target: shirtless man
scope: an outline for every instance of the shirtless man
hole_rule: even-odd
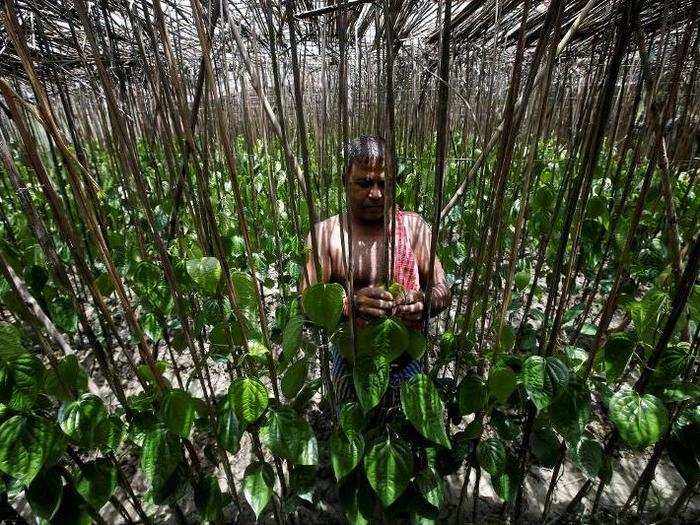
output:
[[[429,270],[431,230],[428,224],[419,214],[412,212],[397,212],[397,243],[395,259],[400,259],[401,267],[395,266],[394,279],[405,286],[406,292],[400,303],[383,287],[380,263],[383,259],[384,239],[384,174],[385,144],[382,138],[363,136],[350,142],[347,147],[347,162],[343,177],[350,214],[350,222],[345,218],[344,227],[346,252],[348,247],[347,225],[351,224],[353,241],[352,252],[354,267],[354,295],[355,313],[359,323],[386,315],[392,315],[401,319],[410,327],[419,328],[425,306],[425,291]],[[318,248],[318,258],[321,268],[323,282],[335,282],[341,284],[347,292],[346,268],[341,241],[339,216],[335,215],[315,225]],[[449,304],[450,293],[445,281],[445,274],[440,262],[436,256],[434,267],[434,282],[431,292],[431,315],[437,314]],[[399,364],[400,370],[392,372],[392,384],[403,381],[420,370],[420,363],[410,361]],[[306,267],[312,285],[318,281],[310,246],[310,235],[307,241],[309,256]],[[336,354],[334,358],[333,369],[335,375],[346,368],[344,360]],[[401,251],[401,241],[406,248]],[[348,310],[346,296],[346,315]]]

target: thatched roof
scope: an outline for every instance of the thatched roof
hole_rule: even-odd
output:
[[[81,25],[72,0],[5,0],[14,2],[22,30],[40,74],[51,72],[80,81],[90,67],[91,57],[86,48]],[[104,58],[111,67],[126,77],[142,69],[142,59],[137,50],[134,25],[143,35],[146,24],[153,24],[153,0],[101,0],[88,3],[93,23],[98,30]],[[524,0],[454,0],[452,20],[453,41],[457,45],[482,46],[496,41],[501,46],[514,46],[519,30]],[[401,46],[417,42],[437,56],[439,4],[433,0],[394,0],[397,39]],[[328,36],[330,49],[336,34],[338,11],[333,2],[297,0],[296,9],[301,42],[309,44],[305,51],[311,56],[317,54],[322,30]],[[160,0],[170,33],[175,38],[178,55],[187,69],[195,70],[201,52],[192,18],[190,0]],[[642,29],[648,37],[679,29],[689,22],[692,0],[678,0],[674,2],[645,1],[639,15]],[[571,41],[569,53],[588,56],[591,43],[613,27],[621,0],[592,0],[593,4]],[[223,21],[231,18],[241,26],[241,34],[250,42],[257,40],[259,51],[266,53],[267,33],[262,5],[269,3],[249,0],[222,0]],[[361,38],[371,42],[382,33],[383,5],[382,1],[348,0],[347,15],[349,39]],[[11,78],[24,76],[20,63],[4,27],[0,24],[0,75]],[[527,43],[533,46],[540,33],[550,0],[534,2],[527,21]],[[566,1],[562,29],[567,30],[588,2],[584,0]],[[285,35],[284,8],[276,1],[270,3],[276,26]],[[224,50],[223,38],[214,38],[218,51]],[[218,34],[226,35],[225,23],[218,23]]]

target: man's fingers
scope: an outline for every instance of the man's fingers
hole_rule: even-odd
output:
[[[419,313],[423,311],[423,302],[417,302],[415,303],[398,306],[397,312],[403,314],[408,314]]]
[[[362,307],[367,307],[371,308],[388,310],[394,307],[393,301],[387,300],[378,299],[370,297],[365,296],[361,296],[358,300],[358,304]]]
[[[358,292],[368,297],[390,301],[393,299],[393,295],[386,290],[380,287],[368,287]]]
[[[381,317],[387,314],[385,310],[364,306],[359,308],[359,313],[365,316],[370,317]]]

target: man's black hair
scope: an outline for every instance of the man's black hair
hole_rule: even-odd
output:
[[[363,135],[348,142],[345,147],[345,156],[346,160],[345,167],[343,174],[343,183],[345,184],[354,163],[367,168],[383,168],[385,163],[385,141],[382,137]]]

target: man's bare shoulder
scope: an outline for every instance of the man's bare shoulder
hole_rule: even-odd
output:
[[[426,227],[430,224],[425,220],[423,216],[416,212],[412,211],[404,211],[405,224],[410,232],[417,232]]]
[[[315,226],[317,232],[322,233],[330,234],[333,230],[337,228],[339,223],[339,215],[336,214],[319,222]]]

